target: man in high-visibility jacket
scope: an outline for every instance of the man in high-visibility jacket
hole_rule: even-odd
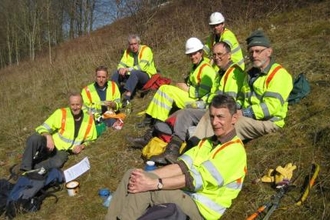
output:
[[[138,219],[146,210],[150,206],[166,203],[174,203],[191,219],[219,219],[232,204],[232,200],[236,198],[242,188],[243,181],[245,177],[247,169],[247,159],[245,149],[241,140],[237,137],[234,125],[237,119],[236,103],[232,97],[222,94],[214,96],[209,108],[209,114],[214,132],[213,136],[202,140],[195,146],[181,156],[177,163],[164,166],[155,170],[147,172],[140,169],[132,169],[127,171],[112,197],[105,220],[124,219]]]
[[[219,69],[216,82],[212,88],[211,94],[207,103],[209,103],[216,94],[226,94],[232,97],[236,100],[246,78],[246,73],[236,64],[231,59],[231,48],[226,42],[218,42],[213,47],[213,58],[214,62],[218,67]],[[197,125],[199,121],[207,111],[207,109],[191,108],[186,108],[178,111],[170,116],[166,121],[172,127],[173,131],[171,135],[171,139],[166,148],[165,152],[159,155],[149,158],[159,164],[174,163],[180,154],[181,144],[189,138],[189,129],[192,127]]]
[[[212,48],[215,43],[222,41],[227,43],[231,48],[231,57],[234,63],[238,64],[242,69],[243,70],[245,70],[245,65],[243,53],[239,43],[236,36],[235,35],[232,31],[225,27],[225,19],[223,15],[219,12],[215,12],[210,15],[210,17],[209,24],[213,31],[209,36],[207,39],[204,49],[206,53],[207,56],[211,58],[212,54]],[[212,63],[212,58],[211,61]]]
[[[82,96],[78,93],[72,93],[69,98],[69,107],[65,108],[57,109],[43,124],[36,128],[36,133],[32,135],[27,139],[26,148],[24,152],[20,169],[23,171],[30,171],[28,170],[43,168],[47,170],[51,168],[61,168],[67,160],[70,153],[74,154],[78,154],[89,144],[96,139],[96,130],[94,121],[92,115],[87,114],[82,111]]]
[[[95,82],[87,86],[82,89],[81,94],[83,98],[84,105],[83,110],[89,113],[94,115],[94,119],[96,120],[103,114],[107,111],[114,113],[114,112],[118,111],[121,106],[121,95],[118,87],[116,83],[112,81],[108,81],[109,78],[108,69],[106,66],[98,66],[95,71]],[[102,119],[108,127],[112,126],[117,119],[112,118],[107,119]]]
[[[190,59],[192,63],[192,68],[187,78],[186,82],[178,83],[177,82],[176,86],[170,85],[162,85],[157,91],[148,107],[146,111],[146,116],[143,122],[137,125],[141,127],[151,124],[153,119],[156,119],[161,121],[165,121],[168,117],[173,107],[175,106],[180,109],[185,108],[188,104],[194,103],[198,100],[206,101],[210,94],[211,90],[216,78],[216,73],[209,63],[203,59],[203,45],[199,39],[192,37],[187,40],[186,45],[186,49],[185,53]]]
[[[288,98],[293,86],[292,76],[279,64],[274,61],[272,57],[272,50],[269,38],[260,30],[255,31],[246,39],[248,50],[250,60],[253,66],[248,72],[247,79],[242,87],[242,97],[238,98],[238,105],[242,107],[238,112],[240,116],[236,125],[236,130],[239,137],[243,140],[250,140],[276,131],[284,126],[285,122],[284,122],[288,109]],[[200,139],[212,135],[213,133],[212,129],[209,125],[209,117],[205,114],[197,126],[194,136]]]
[[[137,35],[129,35],[128,40],[128,49],[125,50],[123,55],[117,67],[117,71],[112,75],[112,81],[116,82],[119,88],[122,88],[120,83],[125,83],[123,90],[123,105],[125,106],[130,100],[133,93],[134,93],[138,84],[142,88],[145,83],[149,80],[151,76],[157,73],[157,70],[155,66],[153,53],[150,47],[144,45],[140,45],[140,37]]]

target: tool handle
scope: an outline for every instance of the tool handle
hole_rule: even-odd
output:
[[[259,207],[257,211],[248,217],[246,220],[253,220],[263,212],[267,207],[267,205],[262,205],[264,206]]]
[[[308,185],[307,185],[305,190],[303,194],[299,200],[300,201],[296,202],[296,205],[301,205],[306,199],[308,195],[310,190],[315,183],[315,181],[318,175],[320,170],[320,166],[318,164],[314,163],[313,164],[313,169],[312,167],[313,174],[310,180],[309,181]]]

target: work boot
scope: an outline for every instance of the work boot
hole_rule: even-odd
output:
[[[166,147],[165,152],[159,155],[151,157],[150,160],[152,160],[156,162],[157,164],[164,165],[171,163],[175,163],[180,155],[180,147],[183,141],[179,138],[177,136],[173,136],[172,140],[170,141]]]
[[[137,149],[141,149],[145,147],[152,138],[153,136],[153,129],[148,129],[145,134],[144,136],[135,138],[131,137],[127,137],[127,141],[131,144],[130,145]]]
[[[151,126],[153,122],[153,118],[151,116],[147,115],[146,116],[143,121],[137,124],[138,129],[139,128],[143,128],[149,126]]]

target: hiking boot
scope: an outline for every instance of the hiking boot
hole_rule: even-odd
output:
[[[127,137],[127,141],[135,148],[140,149],[144,148],[153,137],[153,129],[148,129],[145,134],[144,136],[135,138],[131,137]]]
[[[13,166],[9,168],[10,174],[10,175],[9,179],[13,181],[14,182],[16,182],[21,175],[22,177],[22,175],[25,171],[20,168],[21,167],[21,163],[17,163],[19,164],[14,164]]]
[[[166,165],[170,163],[175,163],[180,155],[180,147],[175,144],[171,143],[170,143],[166,146],[166,150],[162,154],[155,156],[153,156],[149,159],[160,165]]]
[[[129,142],[132,147],[137,149],[141,149],[144,148],[145,144],[146,146],[149,141],[144,139],[146,138],[143,137],[139,137],[135,138],[131,137],[127,137],[127,142]]]
[[[143,128],[149,126],[151,126],[153,121],[153,118],[149,116],[146,116],[143,121],[137,124],[138,129],[139,128]]]

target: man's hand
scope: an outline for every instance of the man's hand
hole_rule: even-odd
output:
[[[129,193],[136,193],[143,192],[151,190],[156,190],[157,188],[158,179],[152,179],[148,177],[142,169],[135,169],[131,174],[127,188]]]
[[[108,107],[109,108],[114,109],[118,106],[117,105],[115,102],[111,101],[104,101],[104,105]]]
[[[49,134],[43,134],[46,138],[47,142],[47,146],[46,144],[48,150],[51,151],[53,151],[55,146],[54,143],[52,136]]]
[[[124,75],[128,72],[128,68],[120,68],[119,70],[119,74],[123,76],[126,76]]]
[[[86,147],[84,145],[76,145],[72,150],[72,151],[74,154],[78,154]]]
[[[177,87],[184,91],[188,92],[189,88],[189,86],[185,83],[177,83],[176,86]]]

